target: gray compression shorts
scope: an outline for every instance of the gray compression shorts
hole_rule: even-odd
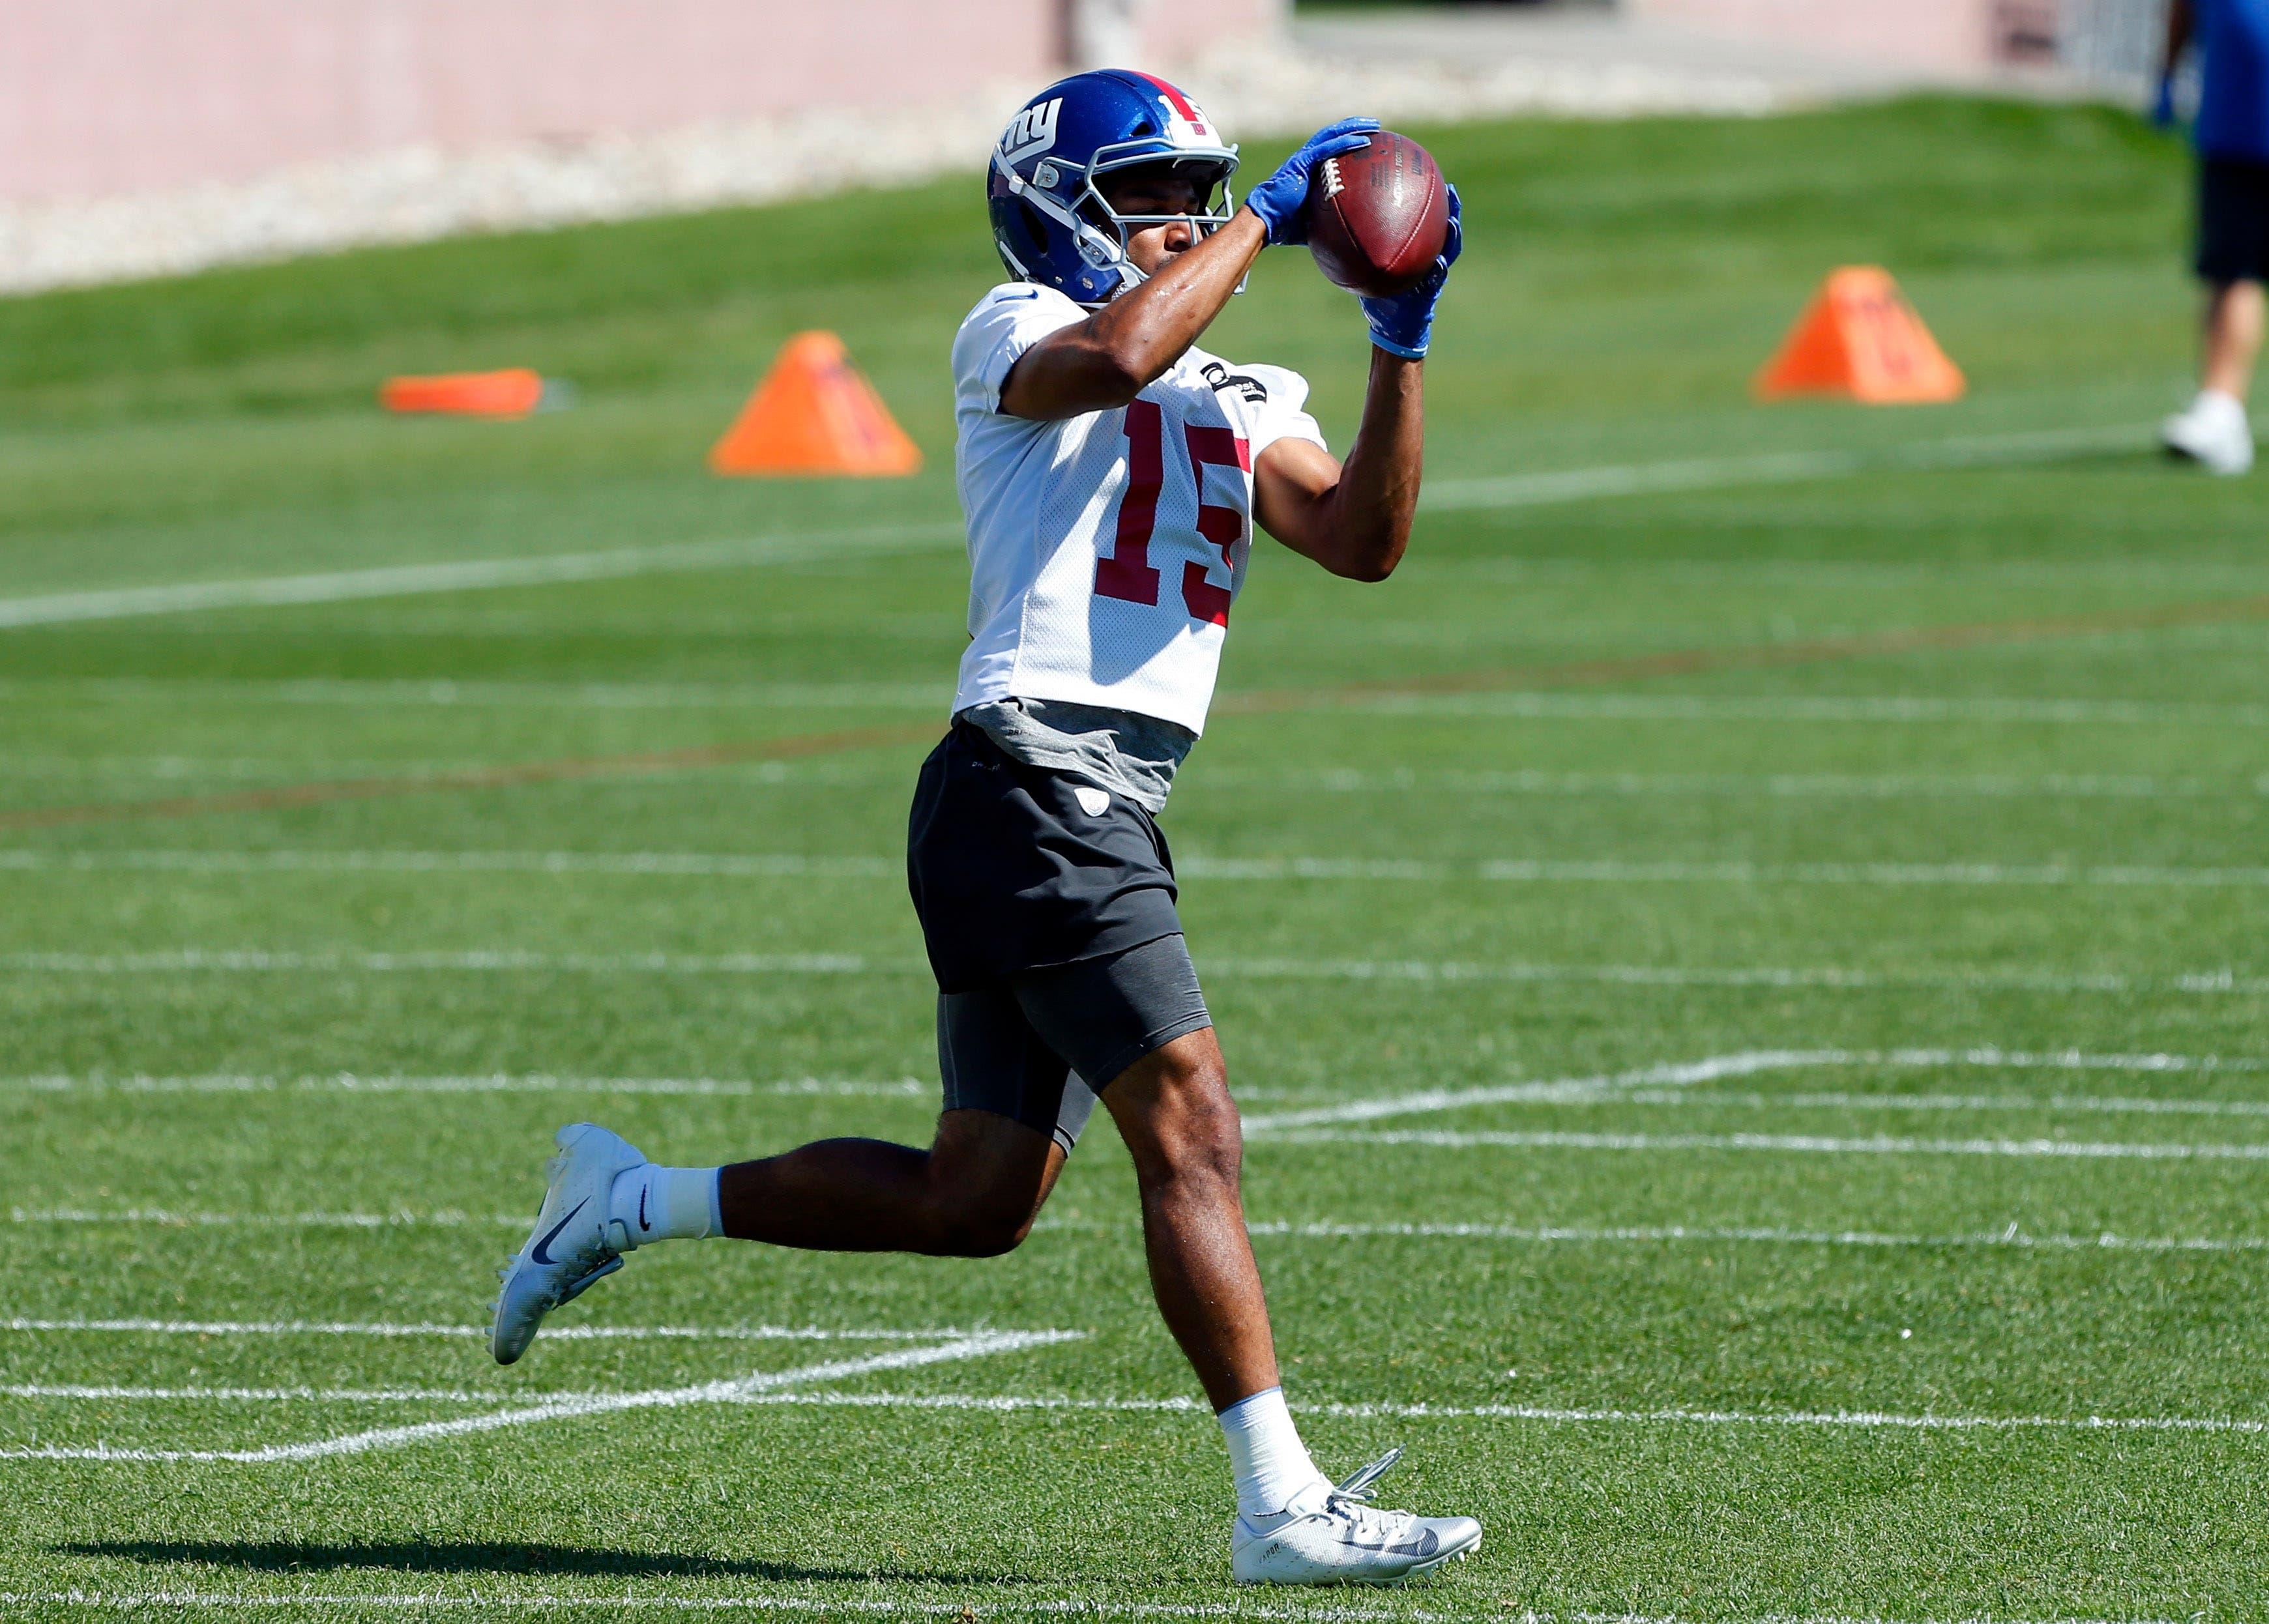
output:
[[[1020,971],[970,990],[939,994],[937,1028],[945,1110],[986,1110],[1053,1135],[1068,1153],[1075,1147],[1101,1091],[1134,1064],[1176,1038],[1212,1025],[1183,936],[1176,934],[1103,956]]]

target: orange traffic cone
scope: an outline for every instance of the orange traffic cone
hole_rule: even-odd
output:
[[[1839,395],[1874,403],[1939,402],[1960,399],[1966,388],[1964,377],[1940,347],[1887,271],[1877,267],[1844,267],[1829,276],[1772,358],[1753,380],[1755,394],[1767,400],[1806,394]]]
[[[381,388],[381,402],[386,410],[398,413],[440,413],[494,417],[522,417],[535,411],[544,401],[546,383],[534,370],[517,368],[491,372],[388,378]]]
[[[849,364],[841,341],[831,333],[810,330],[790,339],[735,422],[710,450],[708,466],[718,474],[896,476],[916,473],[922,457],[862,376]]]

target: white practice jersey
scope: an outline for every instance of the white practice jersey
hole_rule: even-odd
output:
[[[966,317],[953,344],[957,425],[957,464],[972,576],[968,628],[972,640],[962,661],[954,711],[1010,697],[1075,702],[1153,717],[1201,733],[1212,696],[1230,609],[1245,578],[1253,536],[1253,466],[1268,446],[1286,436],[1325,444],[1305,407],[1306,381],[1282,367],[1231,365],[1195,347],[1127,407],[1052,423],[1017,418],[1000,411],[1000,391],[1015,361],[1046,335],[1083,320],[1088,313],[1061,292],[1028,283],[995,287]]]

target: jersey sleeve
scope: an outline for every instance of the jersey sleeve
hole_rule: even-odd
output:
[[[1016,362],[1031,347],[1050,334],[1085,319],[1086,312],[1061,292],[1029,284],[1011,284],[995,287],[968,314],[957,334],[952,350],[957,412],[999,413],[1001,389]]]
[[[1310,387],[1304,377],[1286,368],[1254,365],[1242,369],[1258,379],[1267,389],[1266,398],[1258,404],[1249,450],[1254,459],[1279,439],[1304,439],[1328,450],[1328,445],[1318,423],[1304,407]]]

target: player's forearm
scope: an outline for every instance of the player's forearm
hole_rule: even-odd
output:
[[[1362,424],[1329,500],[1330,557],[1325,561],[1333,572],[1360,580],[1383,580],[1396,567],[1407,549],[1423,475],[1423,363],[1374,348]]]
[[[1090,322],[1090,341],[1114,369],[1128,399],[1167,372],[1218,316],[1268,242],[1264,225],[1250,210],[1242,210],[1226,225],[1170,261],[1157,273],[1098,311]]]

